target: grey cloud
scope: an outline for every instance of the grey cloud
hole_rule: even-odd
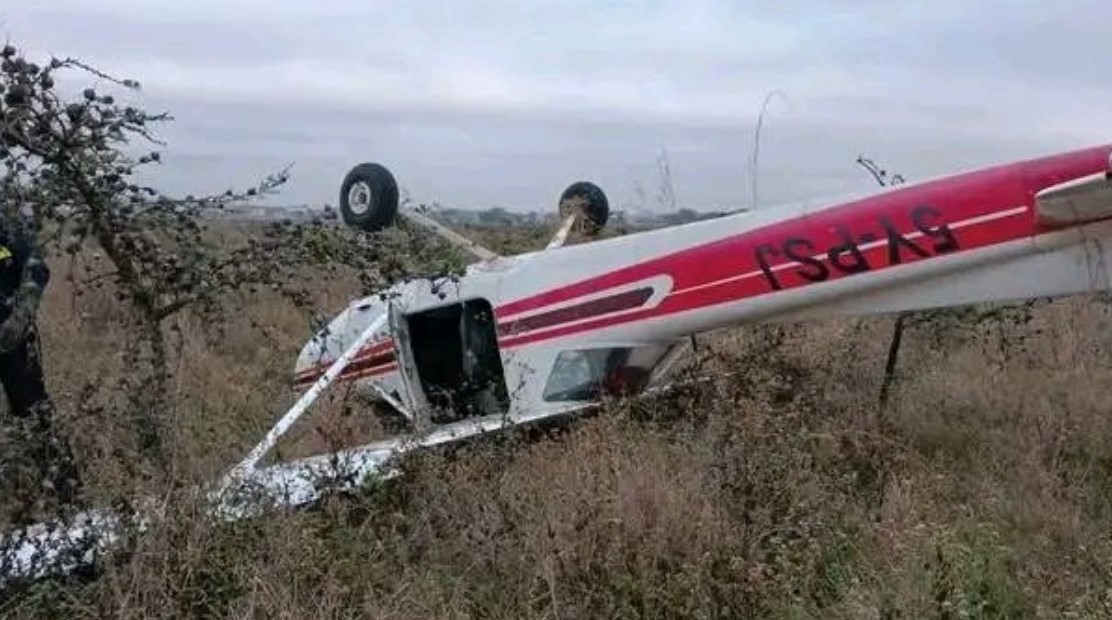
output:
[[[389,165],[416,200],[468,206],[499,205],[514,208],[550,208],[560,190],[572,181],[583,177],[601,183],[615,203],[630,208],[657,208],[652,200],[660,181],[654,163],[662,148],[667,149],[681,206],[715,208],[747,206],[751,197],[748,167],[752,133],[749,124],[709,125],[580,122],[566,118],[549,122],[478,115],[427,116],[404,120],[391,116],[346,114],[332,119],[326,131],[278,135],[260,130],[253,135],[235,134],[245,142],[230,155],[224,153],[226,129],[217,127],[198,132],[181,131],[168,152],[164,179],[184,191],[221,190],[224,184],[240,184],[296,159],[293,183],[281,200],[335,203],[339,181],[350,165],[368,159]],[[1048,145],[1018,135],[989,143],[975,137],[927,135],[897,124],[882,131],[864,127],[769,123],[763,138],[759,172],[760,205],[867,189],[872,180],[853,163],[858,154],[870,155],[914,179],[1015,157],[1037,153]],[[299,111],[269,112],[258,125],[291,126],[303,121]],[[235,119],[250,113],[243,108],[222,109],[222,118]],[[650,198],[647,204],[640,203],[635,186],[639,183]],[[190,154],[203,154],[205,159],[197,162]]]
[[[1106,87],[1112,68],[1112,22],[1101,18],[1107,8],[1105,0],[1074,0],[1064,3],[1030,3],[1022,6],[1002,0],[988,0],[976,3],[943,2],[915,12],[913,20],[894,17],[895,7],[874,7],[868,22],[834,44],[828,40],[825,45],[838,63],[849,63],[862,68],[926,76],[932,80],[943,80],[949,75],[991,80],[1021,80],[1050,87],[1068,87],[1083,84]],[[823,39],[836,37],[833,28]],[[855,14],[854,24],[866,15]],[[937,87],[945,88],[944,80]]]
[[[129,58],[167,58],[202,66],[225,65],[232,62],[248,66],[271,63],[274,58],[296,53],[296,37],[294,32],[274,31],[255,33],[233,25],[200,21],[182,21],[171,24],[141,17],[122,19],[117,15],[79,9],[65,14],[45,13],[28,15],[21,30],[51,31],[49,52],[61,55],[94,56],[100,61],[111,63],[115,60]]]
[[[156,5],[138,0],[43,0],[0,12],[0,27],[40,51],[79,55],[147,84],[144,106],[172,111],[177,119],[161,133],[171,144],[156,178],[174,192],[221,191],[296,160],[293,183],[277,202],[335,202],[338,180],[355,161],[380,160],[391,167],[418,201],[546,209],[566,184],[581,177],[600,181],[617,204],[634,205],[639,182],[651,197],[655,190],[654,158],[664,146],[671,154],[678,196],[688,206],[711,208],[749,204],[748,159],[759,101],[771,89],[783,88],[790,99],[771,108],[763,137],[759,182],[761,205],[865,189],[872,182],[852,161],[860,153],[873,155],[913,178],[1112,139],[1111,86],[1110,32],[1097,0],[1020,7],[997,0],[972,5],[954,0],[898,5],[871,0],[748,3],[702,0],[685,3],[577,2],[390,2],[207,0]]]

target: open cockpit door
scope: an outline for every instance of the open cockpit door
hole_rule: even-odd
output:
[[[416,367],[408,323],[404,314],[395,302],[391,300],[388,304],[388,322],[393,338],[399,376],[403,392],[401,396],[411,422],[420,429],[424,429],[429,419],[429,408]]]
[[[416,311],[405,316],[407,335],[414,374],[428,407],[429,419],[437,424],[458,421],[462,419],[506,414],[509,407],[509,397],[497,334],[497,326],[492,305],[486,299],[472,298]]]

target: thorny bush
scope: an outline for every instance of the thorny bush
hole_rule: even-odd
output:
[[[46,250],[53,256],[69,256],[73,266],[79,254],[90,250],[103,259],[99,268],[69,271],[80,293],[105,286],[116,292],[118,304],[132,326],[127,342],[119,342],[131,371],[118,386],[88,385],[90,395],[100,389],[128,397],[114,404],[88,403],[84,413],[133,419],[139,448],[157,466],[169,466],[164,427],[174,409],[167,392],[174,346],[168,341],[180,327],[174,318],[188,312],[217,328],[235,295],[274,289],[305,308],[306,291],[298,282],[306,267],[322,267],[325,274],[354,270],[367,293],[404,276],[450,279],[460,269],[461,255],[402,226],[373,235],[355,231],[318,219],[308,223],[281,222],[236,239],[213,228],[212,217],[231,205],[276,193],[290,178],[289,166],[245,190],[228,190],[204,196],[171,196],[140,181],[143,169],[163,163],[156,127],[172,120],[167,112],[152,113],[117,101],[118,91],[134,95],[140,87],[135,80],[118,79],[73,58],[52,58],[33,63],[11,44],[0,49],[0,201],[10,217],[19,211],[33,219]],[[89,75],[106,89],[78,88],[68,95],[62,84]]]

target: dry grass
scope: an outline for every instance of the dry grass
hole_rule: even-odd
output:
[[[494,441],[454,453],[412,458],[403,479],[348,501],[329,501],[318,510],[228,526],[212,526],[189,501],[167,494],[177,516],[174,526],[154,531],[92,581],[44,582],[4,602],[6,617],[499,618],[1091,618],[1112,616],[1112,403],[1112,353],[1106,305],[1092,300],[1065,300],[1040,309],[1032,324],[993,327],[934,346],[923,330],[909,332],[891,409],[882,417],[875,406],[891,319],[736,329],[704,339],[722,352],[700,370],[724,378],[653,402],[612,404],[602,415],[540,442]],[[243,453],[294,398],[286,383],[297,349],[310,331],[306,315],[276,295],[258,294],[240,303],[241,312],[221,327],[182,321],[184,336],[176,346],[174,438],[177,479],[195,482],[210,479]],[[129,421],[78,409],[83,384],[98,386],[94,402],[111,403],[125,328],[108,296],[72,300],[64,263],[57,263],[42,320],[50,381],[96,497],[167,488],[132,455]],[[377,431],[366,413],[337,404],[300,430],[299,450]],[[340,281],[320,287],[315,301],[325,313],[340,308],[356,284]]]

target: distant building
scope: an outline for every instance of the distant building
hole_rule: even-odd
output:
[[[240,205],[232,205],[224,208],[217,216],[221,219],[248,221],[278,221],[289,220],[295,222],[301,222],[310,221],[315,218],[336,219],[336,211],[329,204],[323,207],[313,208],[308,205],[286,206]]]

